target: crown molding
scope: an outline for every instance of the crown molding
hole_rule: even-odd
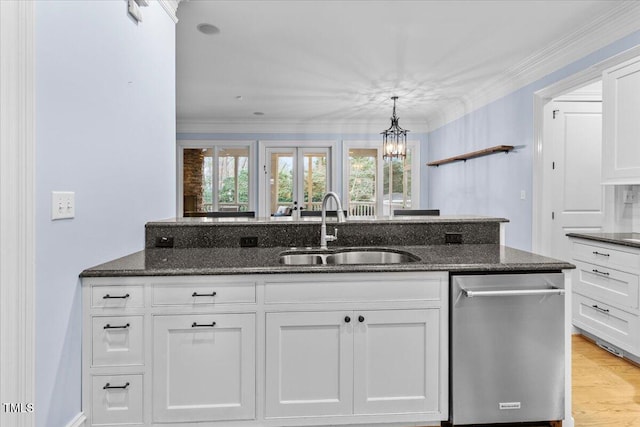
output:
[[[379,134],[384,126],[377,122],[373,123],[367,122],[351,122],[347,123],[335,122],[313,122],[269,121],[231,121],[177,120],[177,133],[203,133],[218,134],[222,133],[265,134],[280,133],[289,134],[293,133],[308,134],[328,133],[337,134]],[[410,133],[426,133],[428,129],[426,122],[421,124],[413,122]]]
[[[177,9],[181,0],[157,0],[158,2],[167,13],[174,22],[175,23],[179,22],[178,21],[177,14],[176,15]]]
[[[431,115],[427,118],[429,129],[434,130],[490,103],[505,96],[558,70],[640,29],[640,2],[636,0],[628,0],[621,3],[615,8],[553,43],[546,48],[538,51],[512,67],[506,70],[490,82],[482,86],[468,95],[450,103],[438,112]]]

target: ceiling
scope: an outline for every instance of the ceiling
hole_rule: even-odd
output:
[[[296,130],[321,126],[354,126],[379,131],[388,126],[392,107],[391,95],[399,96],[397,110],[401,126],[415,131],[431,129],[486,102],[534,80],[638,28],[638,22],[620,23],[639,3],[632,1],[541,0],[393,1],[354,1],[186,0],[178,6],[177,45],[177,114],[179,131],[205,125],[209,129],[223,131],[267,129]],[[221,31],[207,36],[196,29],[201,22],[214,25]]]

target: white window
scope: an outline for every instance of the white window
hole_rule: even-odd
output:
[[[382,145],[380,141],[343,141],[343,157],[345,164],[343,182],[343,197],[346,209],[350,216],[388,216],[392,214],[394,209],[416,209],[419,205],[419,142],[410,140],[407,144],[407,159],[382,160]]]
[[[241,212],[254,210],[253,169],[254,143],[190,141],[178,141],[178,216],[204,216],[208,212]]]

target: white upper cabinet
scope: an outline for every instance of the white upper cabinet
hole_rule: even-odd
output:
[[[603,74],[603,161],[602,179],[604,184],[640,184],[640,56],[606,70]]]

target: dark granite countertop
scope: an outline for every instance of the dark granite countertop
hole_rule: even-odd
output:
[[[279,265],[279,253],[292,250],[286,247],[248,248],[151,248],[87,269],[81,273],[81,277],[152,276],[249,274],[312,273],[431,271],[472,272],[555,271],[574,268],[570,263],[507,247],[493,244],[453,244],[449,245],[407,246],[391,248],[412,253],[421,259],[417,262],[398,264],[372,265]]]
[[[640,233],[568,233],[567,236],[603,242],[638,248],[640,248]]]

